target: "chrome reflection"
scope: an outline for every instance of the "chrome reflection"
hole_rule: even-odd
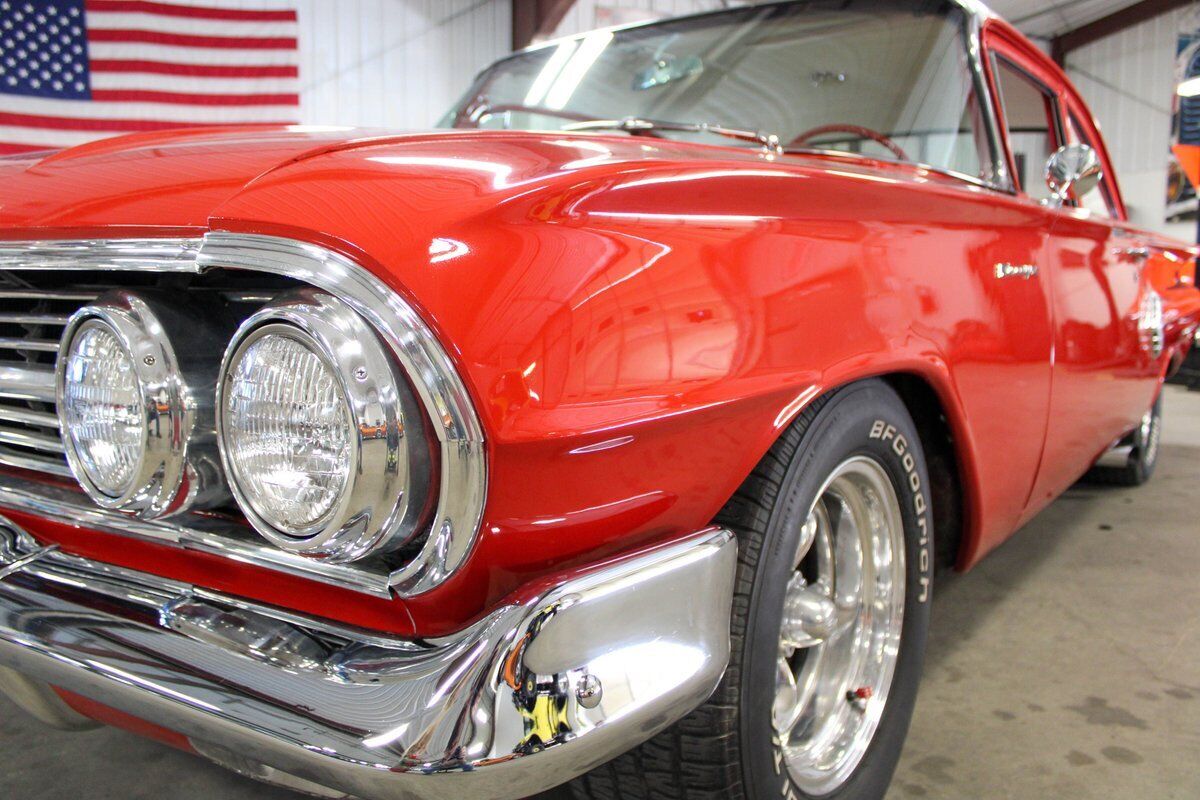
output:
[[[196,300],[182,295],[144,291],[111,290],[73,314],[64,329],[55,370],[55,395],[66,458],[76,479],[97,505],[127,511],[148,519],[221,504],[227,497],[216,448],[212,397],[219,361],[215,354],[222,350],[235,324],[217,307],[197,306]],[[113,494],[96,484],[69,422],[65,399],[75,375],[70,371],[72,342],[93,327],[114,338],[130,359],[132,385],[138,399],[142,437],[139,456],[126,486]]]
[[[217,268],[279,275],[331,293],[365,318],[393,352],[412,381],[440,445],[438,495],[426,539],[412,558],[397,566],[362,560],[352,567],[315,561],[261,543],[227,520],[185,513],[167,520],[148,520],[112,513],[55,486],[0,478],[0,506],[30,511],[55,520],[122,535],[167,542],[381,596],[413,596],[430,590],[450,576],[467,558],[479,532],[488,484],[482,427],[461,377],[435,335],[410,305],[377,276],[342,255],[305,242],[260,235],[208,232],[203,239],[164,239],[17,241],[0,244],[0,268],[7,271],[86,270],[145,273],[177,272],[197,274]],[[54,382],[47,373],[9,367],[0,376],[0,383],[42,402],[54,401]],[[46,471],[45,460],[0,453],[4,465]],[[51,470],[65,475],[65,464]]]
[[[825,795],[842,787],[861,763],[877,729],[888,698],[898,656],[903,619],[906,579],[903,523],[897,495],[883,467],[871,458],[854,456],[838,466],[821,489],[800,532],[793,576],[785,594],[772,721],[790,777],[806,795]]]
[[[736,543],[728,531],[714,529],[573,578],[563,584],[503,606],[467,630],[439,640],[412,641],[365,632],[210,593],[186,585],[48,550],[0,581],[0,663],[203,742],[219,742],[223,754],[237,753],[255,776],[286,774],[364,798],[482,796],[513,799],[551,787],[604,762],[664,728],[702,703],[715,688],[727,664]],[[37,543],[10,524],[0,531],[0,566],[37,550]]]
[[[228,345],[217,385],[216,420],[221,456],[230,489],[247,519],[264,537],[282,549],[338,563],[349,563],[379,552],[396,550],[420,534],[431,480],[432,461],[421,420],[421,409],[388,349],[362,317],[331,294],[307,289],[282,294],[244,321]],[[349,423],[343,427],[348,453],[344,486],[333,495],[328,512],[305,526],[284,528],[259,507],[260,498],[243,464],[231,412],[263,388],[238,379],[236,366],[259,341],[294,341],[325,364]],[[316,446],[310,439],[301,447],[292,442],[284,450],[312,452]],[[301,415],[299,407],[293,406],[288,414]]]

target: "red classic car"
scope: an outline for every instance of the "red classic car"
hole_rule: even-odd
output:
[[[261,127],[139,134],[0,162],[0,685],[20,705],[52,725],[121,724],[267,781],[335,798],[518,798],[571,780],[578,797],[880,798],[895,766],[916,698],[936,568],[973,564],[1084,474],[1131,485],[1149,478],[1157,455],[1162,380],[1184,357],[1200,320],[1193,248],[1131,228],[1096,122],[1060,69],[1014,30],[971,0],[819,0],[758,5],[585,35],[521,51],[484,71],[436,133]]]

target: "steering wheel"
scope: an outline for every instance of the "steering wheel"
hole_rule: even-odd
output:
[[[827,133],[848,133],[861,138],[872,140],[888,150],[902,161],[912,161],[903,149],[886,135],[863,126],[848,124],[831,124],[814,128],[802,133],[793,139],[789,146],[794,147],[803,147],[812,139]]]

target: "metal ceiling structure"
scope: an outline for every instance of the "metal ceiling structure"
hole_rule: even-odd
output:
[[[1145,21],[1178,8],[1193,4],[1194,0],[1083,0],[995,0],[990,4],[994,10],[1028,35],[1049,41],[1053,57],[1061,64],[1070,52]]]
[[[1068,52],[1158,15],[1189,4],[1197,0],[985,0],[990,7],[1029,36],[1049,41],[1057,59],[1061,61]],[[513,18],[514,48],[520,48],[534,40],[550,34],[576,0],[513,0]],[[725,0],[731,5],[740,5],[739,0]]]
[[[984,0],[991,8],[1028,35],[1040,38],[1051,39],[1081,28],[1108,16],[1142,4],[1139,0],[990,0]]]

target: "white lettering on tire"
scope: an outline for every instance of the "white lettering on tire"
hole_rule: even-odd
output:
[[[931,580],[930,575],[932,559],[930,544],[930,526],[928,514],[928,504],[920,474],[916,469],[915,457],[912,453],[906,437],[898,432],[895,426],[878,419],[871,426],[870,437],[890,444],[890,448],[899,458],[907,477],[907,483],[912,499],[912,507],[917,519],[919,572],[918,581],[920,589],[917,602],[925,603],[929,601]]]

